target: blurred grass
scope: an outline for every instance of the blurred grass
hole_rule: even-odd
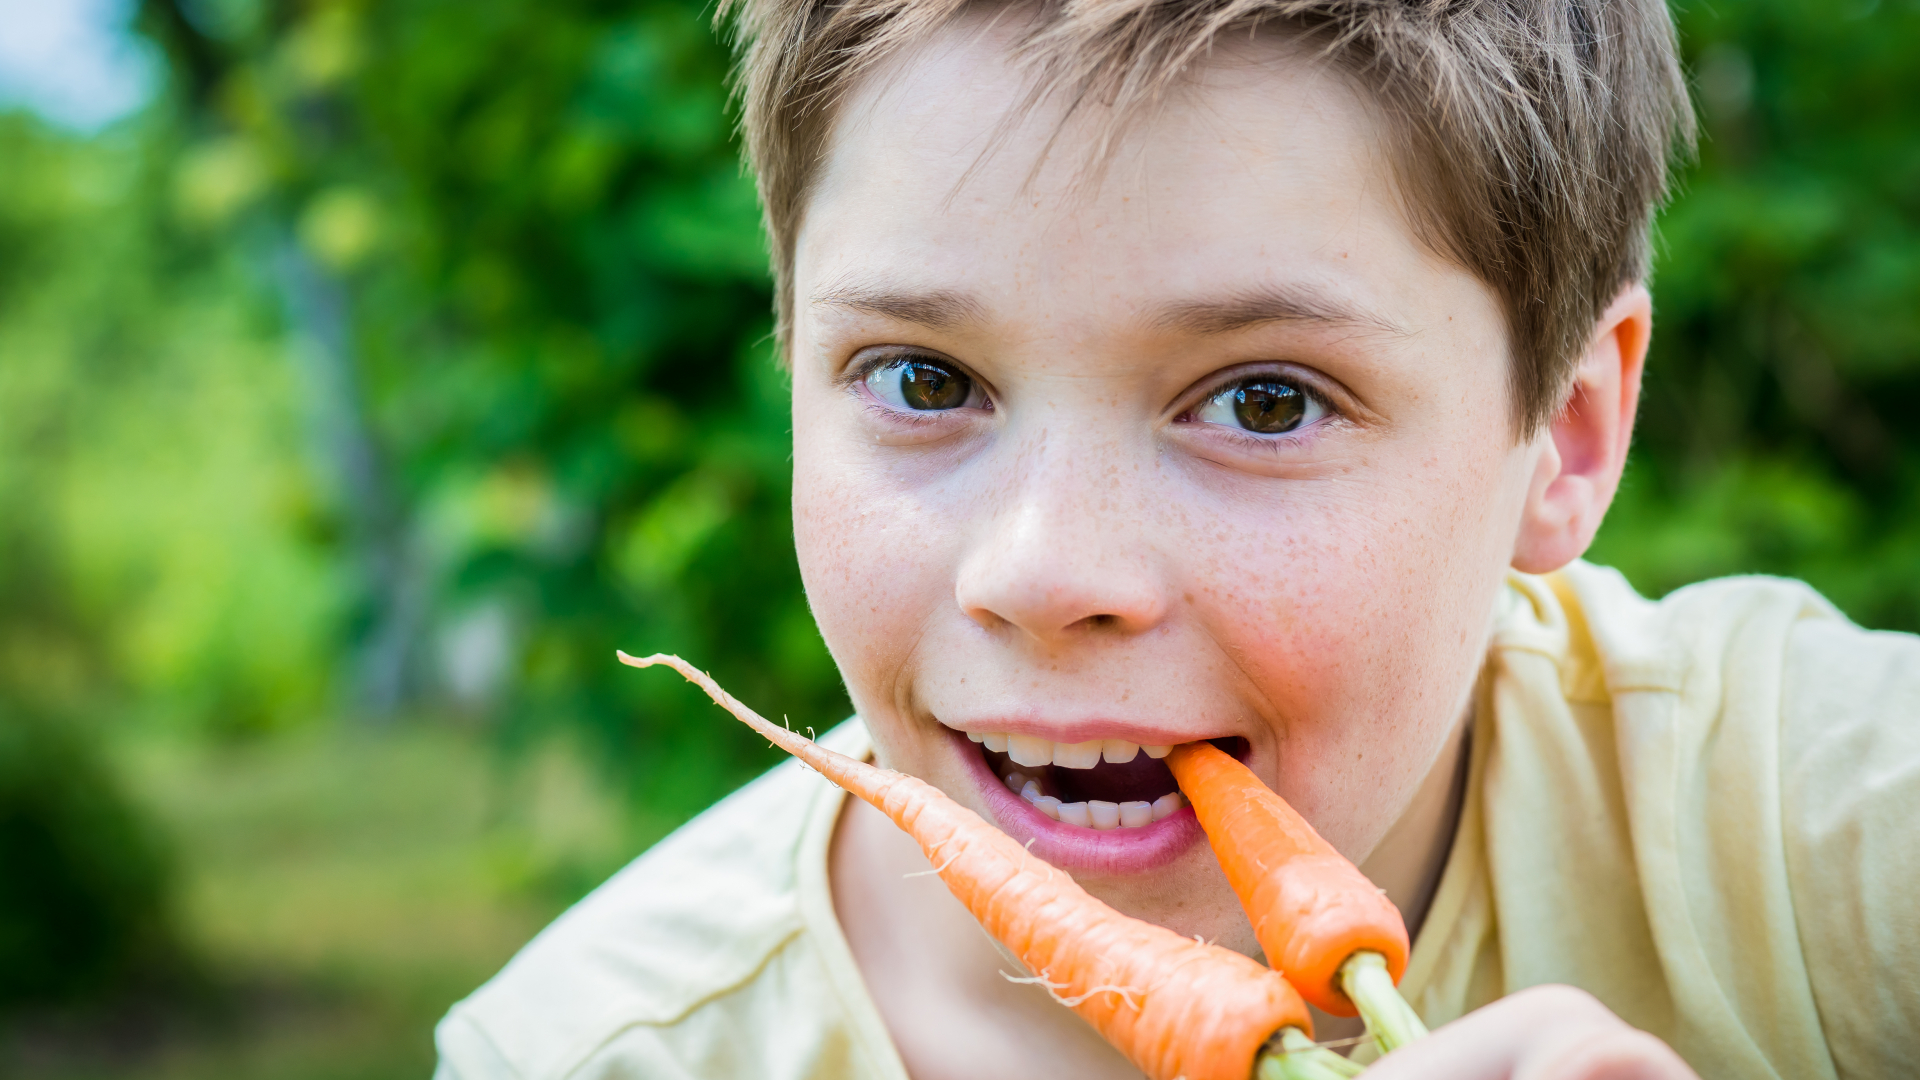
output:
[[[0,1041],[0,1075],[29,1080],[221,1078],[421,1078],[432,1072],[431,1029],[449,1005],[482,982],[588,884],[602,879],[650,838],[574,748],[555,741],[510,759],[478,731],[440,724],[375,727],[356,725],[317,727],[226,745],[176,737],[121,741],[112,753],[134,797],[172,840],[183,873],[179,895],[181,929],[204,968],[193,986],[133,994],[104,1006],[19,1017]]]

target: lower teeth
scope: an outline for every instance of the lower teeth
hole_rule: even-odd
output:
[[[1017,771],[1008,774],[1004,779],[1006,785],[1048,817],[1065,823],[1098,830],[1141,827],[1169,816],[1188,804],[1180,792],[1171,792],[1152,802],[1138,801],[1115,803],[1098,800],[1064,803],[1055,797],[1042,794],[1039,782]]]

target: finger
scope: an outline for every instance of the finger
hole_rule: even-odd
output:
[[[1524,1051],[1512,1072],[1512,1080],[1697,1080],[1696,1074],[1667,1044],[1652,1035],[1636,1030],[1611,1015],[1609,1024],[1584,1030],[1568,1029],[1559,1037],[1540,1040]]]
[[[1544,986],[1522,991],[1438,1029],[1429,1036],[1382,1058],[1367,1074],[1374,1080],[1696,1080],[1695,1075],[1671,1049],[1655,1038],[1626,1025],[1589,994],[1567,986]]]

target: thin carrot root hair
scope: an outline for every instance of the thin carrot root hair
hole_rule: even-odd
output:
[[[1012,984],[1041,986],[1058,1003],[1072,1008],[1100,993],[1111,993],[1117,995],[1130,1007],[1138,1010],[1139,1006],[1132,998],[1142,992],[1134,987],[1111,985],[1096,986],[1088,989],[1085,993],[1071,998],[1061,996],[1058,991],[1064,988],[1066,984],[1052,982],[1047,971],[1031,977],[1017,977],[1001,971],[1001,977]]]
[[[825,777],[884,812],[919,843],[930,860],[949,843],[958,848],[940,868],[940,877],[989,933],[1005,945],[1051,994],[1088,1022],[1152,1080],[1249,1080],[1273,1033],[1290,1028],[1310,1039],[1311,1017],[1301,996],[1277,973],[1236,952],[1195,942],[1169,930],[1116,912],[1000,830],[922,780],[847,757],[764,719],[680,657],[662,654],[639,659],[620,652],[620,661],[635,667],[669,666],[704,689],[717,704]]]
[[[940,866],[921,871],[906,873],[903,877],[910,879],[925,876],[937,876],[945,872],[960,855],[956,853]]]

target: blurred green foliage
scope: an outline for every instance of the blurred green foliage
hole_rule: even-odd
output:
[[[0,696],[46,713],[255,728],[317,709],[325,701],[340,583],[329,547],[319,539],[317,492],[302,459],[292,371],[282,358],[277,326],[250,302],[245,261],[174,229],[164,196],[169,128],[163,116],[89,142],[54,134],[18,115],[0,122],[0,377]]]
[[[749,700],[819,727],[849,707],[802,598],[790,542],[786,387],[770,353],[764,241],[730,133],[723,49],[692,0],[144,0],[138,24],[168,58],[168,85],[145,112],[93,137],[55,132],[26,116],[0,116],[0,719],[42,718],[1,753],[0,805],[34,796],[25,778],[68,774],[80,788],[111,793],[113,781],[88,756],[89,732],[141,729],[240,744],[324,724],[452,714],[487,732],[506,759],[559,730],[583,741],[654,836],[771,762],[768,750],[674,678],[617,668],[613,650],[682,652]],[[1919,4],[1912,0],[1749,0],[1678,10],[1708,136],[1661,228],[1656,337],[1631,473],[1593,554],[1654,595],[1705,576],[1757,570],[1806,577],[1868,626],[1920,627],[1920,340]],[[60,820],[99,823],[97,840],[72,842],[75,882],[106,858],[139,879],[96,879],[161,911],[166,860],[104,793]],[[0,908],[0,943],[25,918]]]
[[[498,719],[510,739],[556,725],[590,729],[648,807],[685,816],[766,763],[762,748],[676,680],[638,675],[613,664],[614,649],[683,651],[746,694],[819,724],[848,710],[799,588],[788,527],[786,387],[767,345],[768,280],[754,197],[731,143],[724,84],[727,58],[697,5],[681,2],[457,2],[265,4],[154,0],[142,23],[173,59],[171,164],[177,228],[247,254],[285,320],[327,496],[332,547],[354,590],[336,639],[351,660],[343,700],[364,712],[442,704]]]
[[[0,877],[0,1008],[21,1003],[69,1000],[176,974],[167,861],[149,823],[136,814],[91,745],[58,725],[13,709],[0,710],[0,865],[7,869]]]
[[[1654,342],[1630,475],[1590,557],[1620,567],[1641,590],[1657,595],[1700,578],[1745,571],[1804,577],[1865,625],[1920,631],[1920,426],[1911,419],[1920,408],[1920,122],[1911,103],[1920,100],[1920,5],[1907,0],[1745,0],[1737,4],[1686,4],[1676,9],[1705,131],[1699,163],[1685,174],[1679,198],[1661,219]]]

